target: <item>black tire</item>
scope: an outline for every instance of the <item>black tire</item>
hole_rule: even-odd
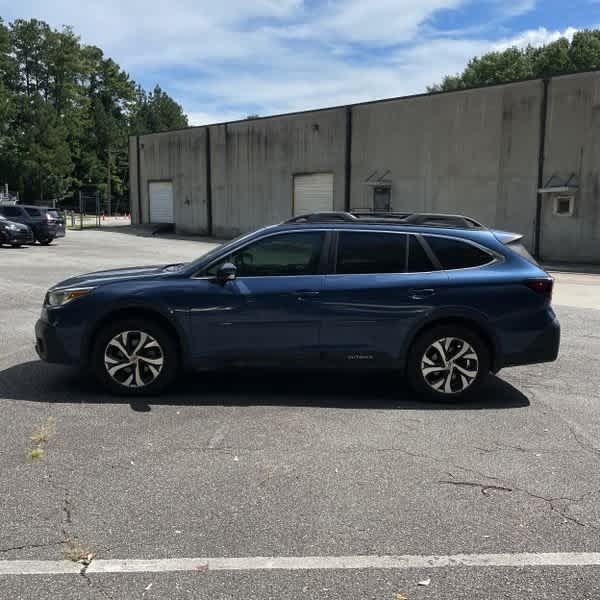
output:
[[[49,245],[53,242],[54,238],[44,238],[40,239],[38,238],[37,240],[39,244],[45,246]]]
[[[23,245],[19,243],[11,243],[11,247],[14,248],[19,248]]]
[[[93,345],[90,364],[93,374],[104,387],[113,394],[123,396],[146,396],[159,394],[169,386],[175,378],[179,369],[179,355],[176,343],[171,334],[157,323],[143,319],[127,319],[108,324],[97,333]],[[115,378],[108,372],[107,363],[117,365],[126,363],[129,359],[114,345],[109,343],[116,337],[128,331],[125,340],[128,352],[138,345],[141,338],[137,333],[142,332],[158,343],[158,349],[153,345],[144,350],[145,360],[151,359],[155,362],[151,365],[140,358],[132,363],[115,371]],[[156,361],[161,359],[162,363],[159,370]],[[138,377],[143,385],[135,386]],[[132,381],[127,382],[131,374]],[[119,343],[124,342],[121,336]],[[158,369],[158,374],[153,373]]]
[[[487,345],[478,334],[467,326],[450,324],[435,326],[426,330],[416,338],[409,352],[406,374],[411,387],[425,400],[436,402],[456,402],[473,398],[488,376],[490,369],[490,351]],[[453,356],[458,356],[457,363],[453,361]],[[445,340],[441,346],[435,343]],[[447,355],[441,354],[438,348]],[[464,346],[465,342],[471,350]]]

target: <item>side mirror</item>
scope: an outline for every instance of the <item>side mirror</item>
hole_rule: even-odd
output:
[[[218,283],[224,284],[228,281],[236,279],[237,273],[237,268],[234,264],[230,263],[225,263],[220,266],[218,270],[215,278]]]

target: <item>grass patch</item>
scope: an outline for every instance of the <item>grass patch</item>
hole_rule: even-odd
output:
[[[55,419],[52,417],[50,417],[31,434],[30,438],[33,443],[39,445],[46,443],[55,432]]]
[[[69,547],[65,552],[65,558],[73,562],[78,562],[87,563],[91,562],[95,555],[90,549],[77,543],[72,543]]]
[[[28,452],[28,457],[33,460],[42,459],[44,456],[44,449],[41,447],[37,447],[30,449]]]
[[[48,417],[46,421],[36,428],[29,437],[32,444],[28,451],[28,457],[33,460],[36,460],[44,458],[45,454],[44,446],[49,440],[55,432],[55,419],[52,417]]]

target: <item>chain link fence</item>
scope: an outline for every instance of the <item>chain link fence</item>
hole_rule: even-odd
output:
[[[129,204],[127,200],[123,198],[112,198],[110,205],[104,194],[97,190],[95,191],[81,191],[76,195],[74,205],[71,209],[66,211],[67,225],[74,229],[97,228],[105,226],[117,226],[130,224]]]

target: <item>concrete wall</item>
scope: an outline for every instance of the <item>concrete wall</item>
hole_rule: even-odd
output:
[[[356,105],[352,107],[350,207],[373,209],[373,190],[364,182],[375,170],[391,182],[393,210],[465,213],[491,226],[524,233],[527,246],[534,248],[541,129],[544,83],[540,80],[499,86]],[[227,237],[287,218],[292,214],[294,173],[329,172],[334,173],[334,208],[343,211],[345,206],[347,108],[339,108],[141,136],[140,165],[141,222],[148,222],[148,181],[166,179],[174,182],[176,227],[180,232],[208,233],[206,134],[210,132],[212,234]],[[552,199],[546,196],[542,202],[541,255],[547,260],[600,262],[600,71],[551,79],[546,124],[544,181],[554,174],[565,179],[574,172],[580,185],[574,217],[552,216]],[[133,219],[137,219],[137,183],[135,141],[130,141],[130,188]]]
[[[197,128],[149,135],[140,137],[140,162],[141,222],[149,223],[149,203],[148,194],[150,181],[173,181],[174,211],[177,232],[199,234],[208,234],[206,168],[206,130]],[[137,203],[134,197],[132,205]]]
[[[138,225],[141,221],[139,212],[138,195],[138,167],[137,144],[137,137],[129,137],[129,146],[128,150],[129,158],[129,184],[130,206],[131,222]]]
[[[213,219],[213,231],[216,236],[233,236],[265,225],[282,221],[292,215],[293,175],[301,173],[330,172],[334,174],[334,209],[344,210],[346,115],[344,108],[275,118],[248,121],[210,127]]]
[[[391,181],[392,208],[397,211],[446,212],[467,214],[491,226],[520,230],[530,242],[533,238],[536,203],[537,164],[542,89],[541,81],[447,94],[418,97],[358,106],[353,109],[351,208],[373,208],[373,188],[364,183],[375,170]]]
[[[550,83],[549,92],[544,172],[544,182],[554,175],[566,180],[573,172],[580,186],[575,198],[575,215],[571,217],[553,215],[553,198],[551,194],[545,196],[543,202],[541,236],[541,256],[547,260],[568,260],[576,262],[600,262],[600,74],[582,74],[552,79]]]

